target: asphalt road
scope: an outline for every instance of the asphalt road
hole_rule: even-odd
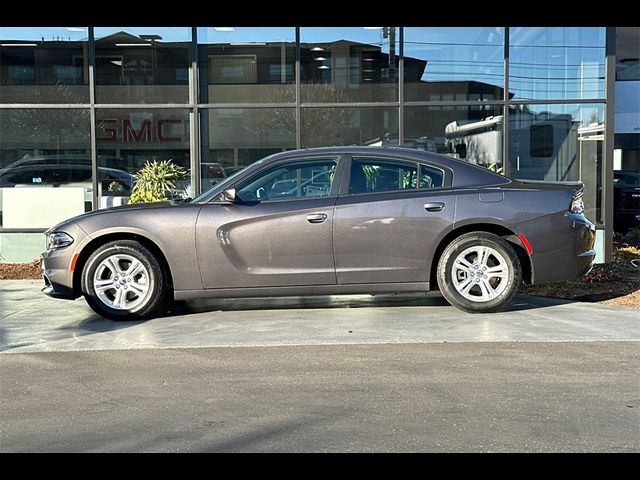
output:
[[[111,322],[95,316],[82,300],[74,302],[55,301],[40,295],[38,282],[0,282],[0,452],[575,452],[640,452],[640,331],[636,309],[519,297],[513,310],[494,315],[468,315],[455,310],[439,297],[332,297],[190,302],[178,305],[172,314],[146,322]]]
[[[528,343],[477,343],[259,347],[79,352],[0,355],[2,419],[1,451],[164,452],[540,452],[636,452],[640,450],[639,344],[631,342],[583,343]]]

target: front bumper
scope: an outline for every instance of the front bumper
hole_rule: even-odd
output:
[[[45,285],[41,292],[54,298],[67,299],[74,299],[80,296],[79,288],[74,283],[74,271],[72,270],[75,256],[78,255],[88,236],[81,228],[74,223],[69,223],[57,228],[58,231],[63,231],[70,235],[74,238],[74,242],[67,247],[58,249],[45,251],[42,255],[42,272]]]
[[[59,284],[54,284],[50,281],[46,275],[43,275],[45,285],[41,291],[45,294],[53,298],[73,300],[78,296],[74,294],[73,289]]]
[[[585,275],[592,269],[596,254],[594,249],[595,239],[595,225],[582,214],[576,214],[569,212],[561,212],[532,220],[518,226],[518,233],[524,234],[532,245],[533,251],[531,255],[532,271],[532,283],[537,284],[574,279]]]

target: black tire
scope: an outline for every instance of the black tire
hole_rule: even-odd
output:
[[[113,320],[137,320],[149,318],[165,306],[169,291],[166,275],[160,264],[154,256],[145,246],[134,240],[116,240],[100,246],[88,259],[83,269],[81,286],[84,297],[91,308],[101,316]],[[148,283],[148,290],[144,295],[140,304],[131,309],[119,309],[110,307],[100,298],[94,286],[94,277],[98,268],[103,261],[116,254],[132,257],[141,263],[148,273],[148,280],[145,275],[145,283]],[[135,293],[131,289],[130,293],[135,299]],[[112,290],[105,295],[111,295]]]
[[[437,274],[437,280],[441,293],[450,304],[464,311],[471,313],[488,313],[502,310],[510,304],[519,290],[522,280],[522,271],[519,259],[513,248],[509,243],[498,236],[487,232],[471,232],[462,235],[451,242],[444,250],[438,263]],[[497,260],[500,255],[505,262],[505,266],[508,273],[506,279],[500,278],[492,278],[485,276],[478,279],[479,270],[471,270],[471,277],[459,267],[454,270],[454,263],[461,254],[473,247],[488,247],[499,254],[498,256],[489,255],[486,260],[494,265],[502,265]],[[492,293],[497,293],[494,297],[488,300],[483,299],[484,293],[479,283],[476,287],[473,282],[481,282],[493,288]],[[459,281],[459,288],[466,285],[472,284],[470,291],[466,292],[466,297],[457,289],[454,283],[454,274]],[[470,252],[468,260],[473,264],[472,268],[476,269],[475,261],[471,262],[474,252]],[[477,297],[471,299],[467,297]]]

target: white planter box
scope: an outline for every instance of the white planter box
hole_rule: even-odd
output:
[[[114,207],[128,204],[129,196],[101,196],[100,199],[100,209]]]
[[[47,187],[42,186],[38,187],[1,188],[2,202],[3,228],[48,228],[62,221],[85,212],[85,187]]]

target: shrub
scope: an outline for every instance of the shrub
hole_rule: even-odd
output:
[[[137,179],[134,184],[129,203],[139,203],[165,201],[171,199],[171,190],[175,190],[177,181],[186,178],[187,172],[184,168],[173,163],[171,159],[158,162],[154,160],[153,162],[148,162],[136,173]]]
[[[620,247],[614,250],[613,257],[614,261],[622,263],[626,263],[632,260],[640,258],[640,249],[633,246],[623,246],[625,247]]]

